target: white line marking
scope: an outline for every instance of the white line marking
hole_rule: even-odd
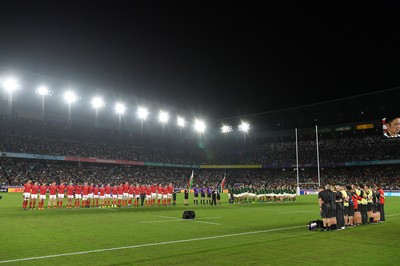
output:
[[[183,219],[178,219],[174,217],[167,217],[163,216],[159,216],[157,217],[171,218],[169,219],[173,218],[173,220],[158,220],[148,221],[138,222],[141,223],[158,223],[169,222],[186,221]],[[218,219],[222,217],[209,217],[207,218],[197,218],[197,220],[201,219],[201,220]],[[200,222],[202,221],[197,221]]]
[[[93,253],[97,253],[107,251],[111,251],[118,250],[139,248],[144,247],[164,245],[189,242],[206,240],[223,238],[239,236],[266,233],[294,229],[299,228],[303,228],[304,225],[300,226],[295,226],[291,227],[279,228],[264,230],[255,231],[239,233],[222,235],[217,236],[213,236],[198,238],[177,240],[171,241],[142,244],[138,245],[126,246],[111,248],[92,250],[77,252],[66,253],[50,255],[34,257],[6,260],[0,261],[0,264],[7,263],[17,262],[22,261],[36,260],[43,259],[60,257],[86,254]]]
[[[164,216],[157,216],[163,218],[173,219],[177,221],[189,221],[193,222],[202,223],[209,224],[220,225],[220,223],[216,223],[203,221],[200,221],[192,219],[182,219],[174,217]]]
[[[400,214],[391,214],[389,215],[384,215],[386,216],[390,216],[388,217],[393,216],[399,216]]]

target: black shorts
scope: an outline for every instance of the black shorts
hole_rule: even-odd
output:
[[[368,213],[370,210],[371,212],[373,208],[373,204],[372,203],[368,203],[367,205],[367,209]]]
[[[349,206],[344,206],[344,216],[348,216],[349,210]]]
[[[330,218],[332,217],[331,206],[329,203],[325,204],[326,203],[322,204],[322,208],[321,217],[324,218]]]
[[[198,194],[194,194],[194,197],[195,199],[198,198]]]
[[[205,194],[201,194],[201,198],[205,198]]]
[[[354,205],[353,204],[349,204],[348,216],[354,216],[355,208],[354,210]]]
[[[211,198],[211,194],[207,194],[207,198]]]

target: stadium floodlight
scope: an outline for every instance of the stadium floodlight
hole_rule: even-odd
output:
[[[138,107],[137,115],[139,119],[143,120],[147,120],[146,119],[149,113],[147,109],[142,107]]]
[[[238,126],[238,131],[247,132],[249,131],[250,127],[250,125],[248,123],[244,122],[243,122],[239,125]]]
[[[126,108],[124,104],[120,103],[117,103],[115,107],[115,110],[117,114],[121,115],[125,112]]]
[[[163,123],[164,123],[168,122],[169,118],[169,114],[167,112],[161,111],[160,110],[159,117],[159,121]]]
[[[178,116],[177,119],[177,124],[178,126],[184,128],[182,127],[186,127],[188,126],[188,122],[187,121],[186,122],[184,118]]]
[[[66,93],[65,91],[64,97],[65,101],[69,104],[75,103],[78,99],[78,98],[74,92],[72,91],[67,91]]]
[[[9,78],[5,80],[2,85],[5,90],[11,93],[16,90],[20,89],[20,86],[17,80],[13,78]]]
[[[196,131],[200,132],[198,133],[202,133],[204,132],[206,127],[204,122],[200,120],[196,119],[195,120],[194,127]]]
[[[221,128],[221,133],[228,133],[233,131],[232,126],[228,125],[223,125]]]
[[[43,86],[41,86],[37,88],[35,92],[36,93],[42,96],[47,96],[52,95],[52,91],[50,91],[47,87]]]
[[[91,103],[93,108],[98,109],[99,109],[105,106],[105,103],[101,97],[97,97],[93,98],[93,99]]]

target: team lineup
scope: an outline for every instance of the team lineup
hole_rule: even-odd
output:
[[[176,204],[176,195],[174,192],[174,188],[171,183],[165,187],[160,184],[147,185],[131,184],[127,182],[112,186],[111,184],[102,185],[88,184],[88,182],[74,185],[73,183],[66,184],[61,182],[58,186],[54,181],[50,186],[44,183],[40,185],[39,182],[33,182],[29,180],[23,185],[23,201],[22,210],[35,210],[37,205],[39,210],[44,210],[47,192],[50,194],[47,202],[47,208],[62,208],[65,196],[67,200],[66,204],[66,208],[85,208],[94,207],[101,208],[141,206],[156,206],[156,199],[158,206],[169,206]]]

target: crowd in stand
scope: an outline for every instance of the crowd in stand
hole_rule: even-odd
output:
[[[295,142],[291,140],[249,139],[245,142],[234,139],[215,139],[205,140],[204,146],[199,147],[197,139],[161,138],[148,135],[116,134],[111,130],[102,130],[79,127],[66,129],[63,123],[45,123],[26,120],[10,121],[6,119],[0,119],[0,151],[52,155],[147,161],[180,164],[263,164],[276,165],[276,168],[262,169],[195,169],[195,183],[200,186],[215,186],[226,174],[226,187],[233,187],[235,183],[241,183],[259,188],[277,189],[283,187],[290,189],[297,187],[297,170],[290,167],[283,168],[281,164],[295,163]],[[184,168],[134,166],[126,166],[33,160],[24,160],[0,158],[0,184],[9,185],[23,185],[28,178],[49,184],[53,182],[81,183],[87,182],[100,184],[126,182],[144,184],[172,183],[176,187],[186,187],[192,169]],[[386,190],[400,189],[400,182],[397,176],[399,169],[397,165],[389,166],[338,167],[324,166],[324,163],[395,159],[400,158],[398,142],[386,142],[379,135],[336,138],[321,137],[319,143],[320,162],[322,166],[320,176],[320,184],[343,184],[363,182],[378,183]],[[299,163],[307,164],[316,163],[316,141],[303,139],[299,143]],[[319,182],[316,167],[300,168],[299,180],[301,189],[317,189]]]
[[[296,164],[296,144],[294,139],[288,140],[249,138],[245,141],[236,139],[225,139],[219,138],[203,140],[203,145],[199,146],[198,139],[186,139],[145,135],[125,134],[118,134],[114,131],[80,127],[66,129],[62,123],[46,123],[22,120],[10,122],[2,118],[0,130],[0,151],[81,157],[92,157],[102,159],[114,159],[146,161],[181,164],[263,164],[280,166],[282,164]],[[318,147],[319,151],[319,160],[321,164],[340,162],[347,162],[377,160],[400,159],[400,146],[398,142],[389,142],[381,138],[379,134],[368,136],[355,135],[351,137],[334,137],[321,134]],[[300,164],[317,163],[316,150],[316,140],[299,140],[298,147]]]

